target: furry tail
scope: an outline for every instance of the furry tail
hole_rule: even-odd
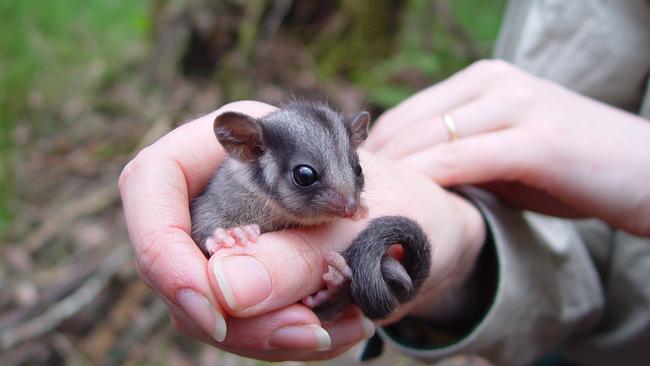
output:
[[[350,291],[352,302],[358,306],[368,318],[375,320],[385,318],[394,311],[397,306],[414,298],[421,284],[428,277],[431,260],[431,249],[428,239],[419,225],[411,219],[398,216],[384,216],[372,220],[366,228],[355,238],[350,247],[342,253],[352,271],[352,281]],[[404,250],[403,264],[385,253],[392,244],[401,244]]]

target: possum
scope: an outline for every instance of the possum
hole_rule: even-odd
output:
[[[224,112],[216,117],[213,126],[216,138],[229,155],[218,168],[202,193],[191,201],[192,237],[207,258],[220,248],[248,244],[257,240],[258,235],[287,228],[317,225],[336,219],[359,217],[365,209],[360,197],[364,187],[364,175],[356,150],[367,137],[370,115],[364,111],[346,117],[325,104],[317,102],[294,101],[260,119],[236,112]],[[413,299],[429,272],[431,257],[431,245],[419,224],[409,218],[398,216],[384,216],[373,219],[356,237],[347,249],[340,253],[333,252],[326,256],[327,270],[322,276],[327,286],[303,301],[324,321],[333,321],[351,304],[358,306],[367,318],[374,320],[385,319],[401,304]],[[394,244],[403,247],[403,256],[399,260],[388,254]]]

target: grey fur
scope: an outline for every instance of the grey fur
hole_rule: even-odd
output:
[[[431,257],[431,248],[426,236],[418,224],[408,218],[397,216],[384,216],[372,220],[366,228],[355,238],[350,246],[342,254],[351,270],[353,280],[351,284],[350,295],[356,305],[360,307],[366,316],[371,319],[382,319],[388,316],[399,304],[407,302],[414,298],[419,288],[429,273]],[[385,254],[386,250],[393,244],[401,244],[404,248],[404,264]]]
[[[366,111],[347,118],[323,104],[300,101],[291,103],[259,120],[229,112],[215,118],[215,133],[230,155],[217,170],[205,189],[191,204],[192,226],[192,237],[207,256],[205,242],[217,228],[227,228],[249,224],[258,224],[262,233],[291,227],[315,225],[337,218],[343,202],[353,201],[359,203],[364,184],[363,174],[354,170],[358,163],[358,156],[355,150],[366,137],[369,117]],[[386,317],[400,303],[410,300],[427,274],[430,262],[430,245],[420,227],[414,221],[401,217],[382,217],[372,221],[343,254],[353,273],[351,289],[337,295],[337,301],[315,308],[320,317],[331,318],[351,302],[357,304],[368,317],[375,319]],[[317,185],[306,189],[295,184],[292,179],[292,167],[305,163],[315,168],[320,178]],[[405,245],[405,268],[395,260],[384,255],[388,247],[395,243]],[[243,124],[236,124],[239,118]]]

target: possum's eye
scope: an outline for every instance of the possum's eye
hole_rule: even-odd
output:
[[[318,179],[318,175],[315,169],[308,165],[299,165],[294,167],[292,173],[294,183],[302,187],[306,187],[310,186],[315,183]]]

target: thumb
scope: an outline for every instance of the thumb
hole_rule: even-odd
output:
[[[245,247],[221,248],[210,258],[208,266],[208,277],[214,293],[227,312],[236,317],[249,317],[273,311],[291,304],[316,292],[322,286],[322,276],[325,271],[325,255],[331,251],[338,251],[342,249],[334,246],[350,242],[353,238],[354,233],[361,230],[362,223],[346,222],[352,220],[341,220],[317,227],[266,233],[260,236],[258,242]]]
[[[443,186],[448,186],[464,184],[474,184],[492,181],[510,181],[519,180],[524,174],[524,170],[533,157],[530,150],[525,147],[521,140],[521,133],[512,129],[508,129],[490,133],[468,137],[448,143],[437,145],[427,149],[404,157],[400,161]]]

